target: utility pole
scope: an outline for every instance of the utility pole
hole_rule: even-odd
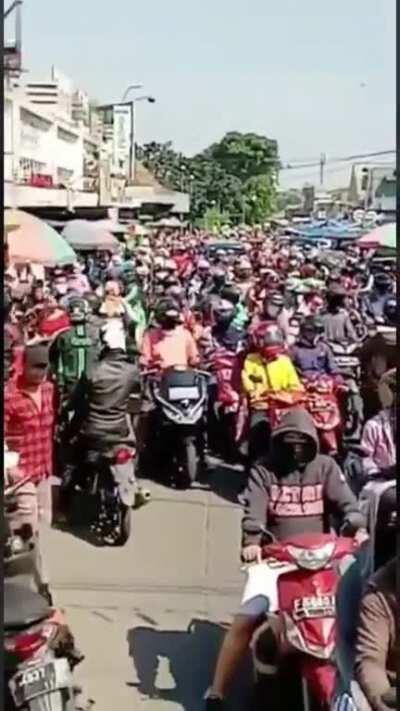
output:
[[[325,153],[321,153],[320,158],[320,186],[322,187],[324,183],[324,170],[326,162],[326,155]]]

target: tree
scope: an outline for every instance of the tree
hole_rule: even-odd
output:
[[[275,210],[276,181],[279,168],[278,149],[277,142],[262,136],[233,132],[227,134],[220,142],[214,144],[198,155],[189,158],[174,150],[171,141],[164,144],[153,142],[137,148],[137,156],[159,181],[169,188],[175,190],[191,191],[191,218],[195,220],[202,217],[214,206],[224,217],[228,216],[232,223],[242,222],[243,216],[254,222],[263,222]]]

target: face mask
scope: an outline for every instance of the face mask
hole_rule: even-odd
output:
[[[284,463],[285,468],[290,470],[299,469],[304,469],[308,463],[313,459],[313,446],[306,442],[300,443],[289,442],[282,438],[279,454],[280,458]]]

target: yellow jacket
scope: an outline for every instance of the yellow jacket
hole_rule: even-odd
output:
[[[242,385],[249,398],[252,405],[256,404],[258,400],[262,400],[269,392],[290,391],[302,391],[303,387],[295,369],[289,357],[285,355],[281,355],[275,360],[269,363],[265,362],[258,354],[251,354],[246,357],[241,375]]]

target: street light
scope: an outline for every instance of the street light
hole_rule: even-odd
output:
[[[121,103],[125,102],[127,97],[130,92],[130,91],[135,90],[142,89],[144,85],[140,84],[133,84],[128,86],[123,95],[121,101]]]
[[[141,101],[145,101],[149,103],[153,104],[157,101],[153,96],[149,96],[140,96],[127,103],[131,108],[131,112],[130,116],[131,120],[130,131],[130,139],[129,162],[129,176],[132,183],[134,183],[135,177],[136,162],[135,157],[135,139],[134,135],[135,131],[135,104]]]

